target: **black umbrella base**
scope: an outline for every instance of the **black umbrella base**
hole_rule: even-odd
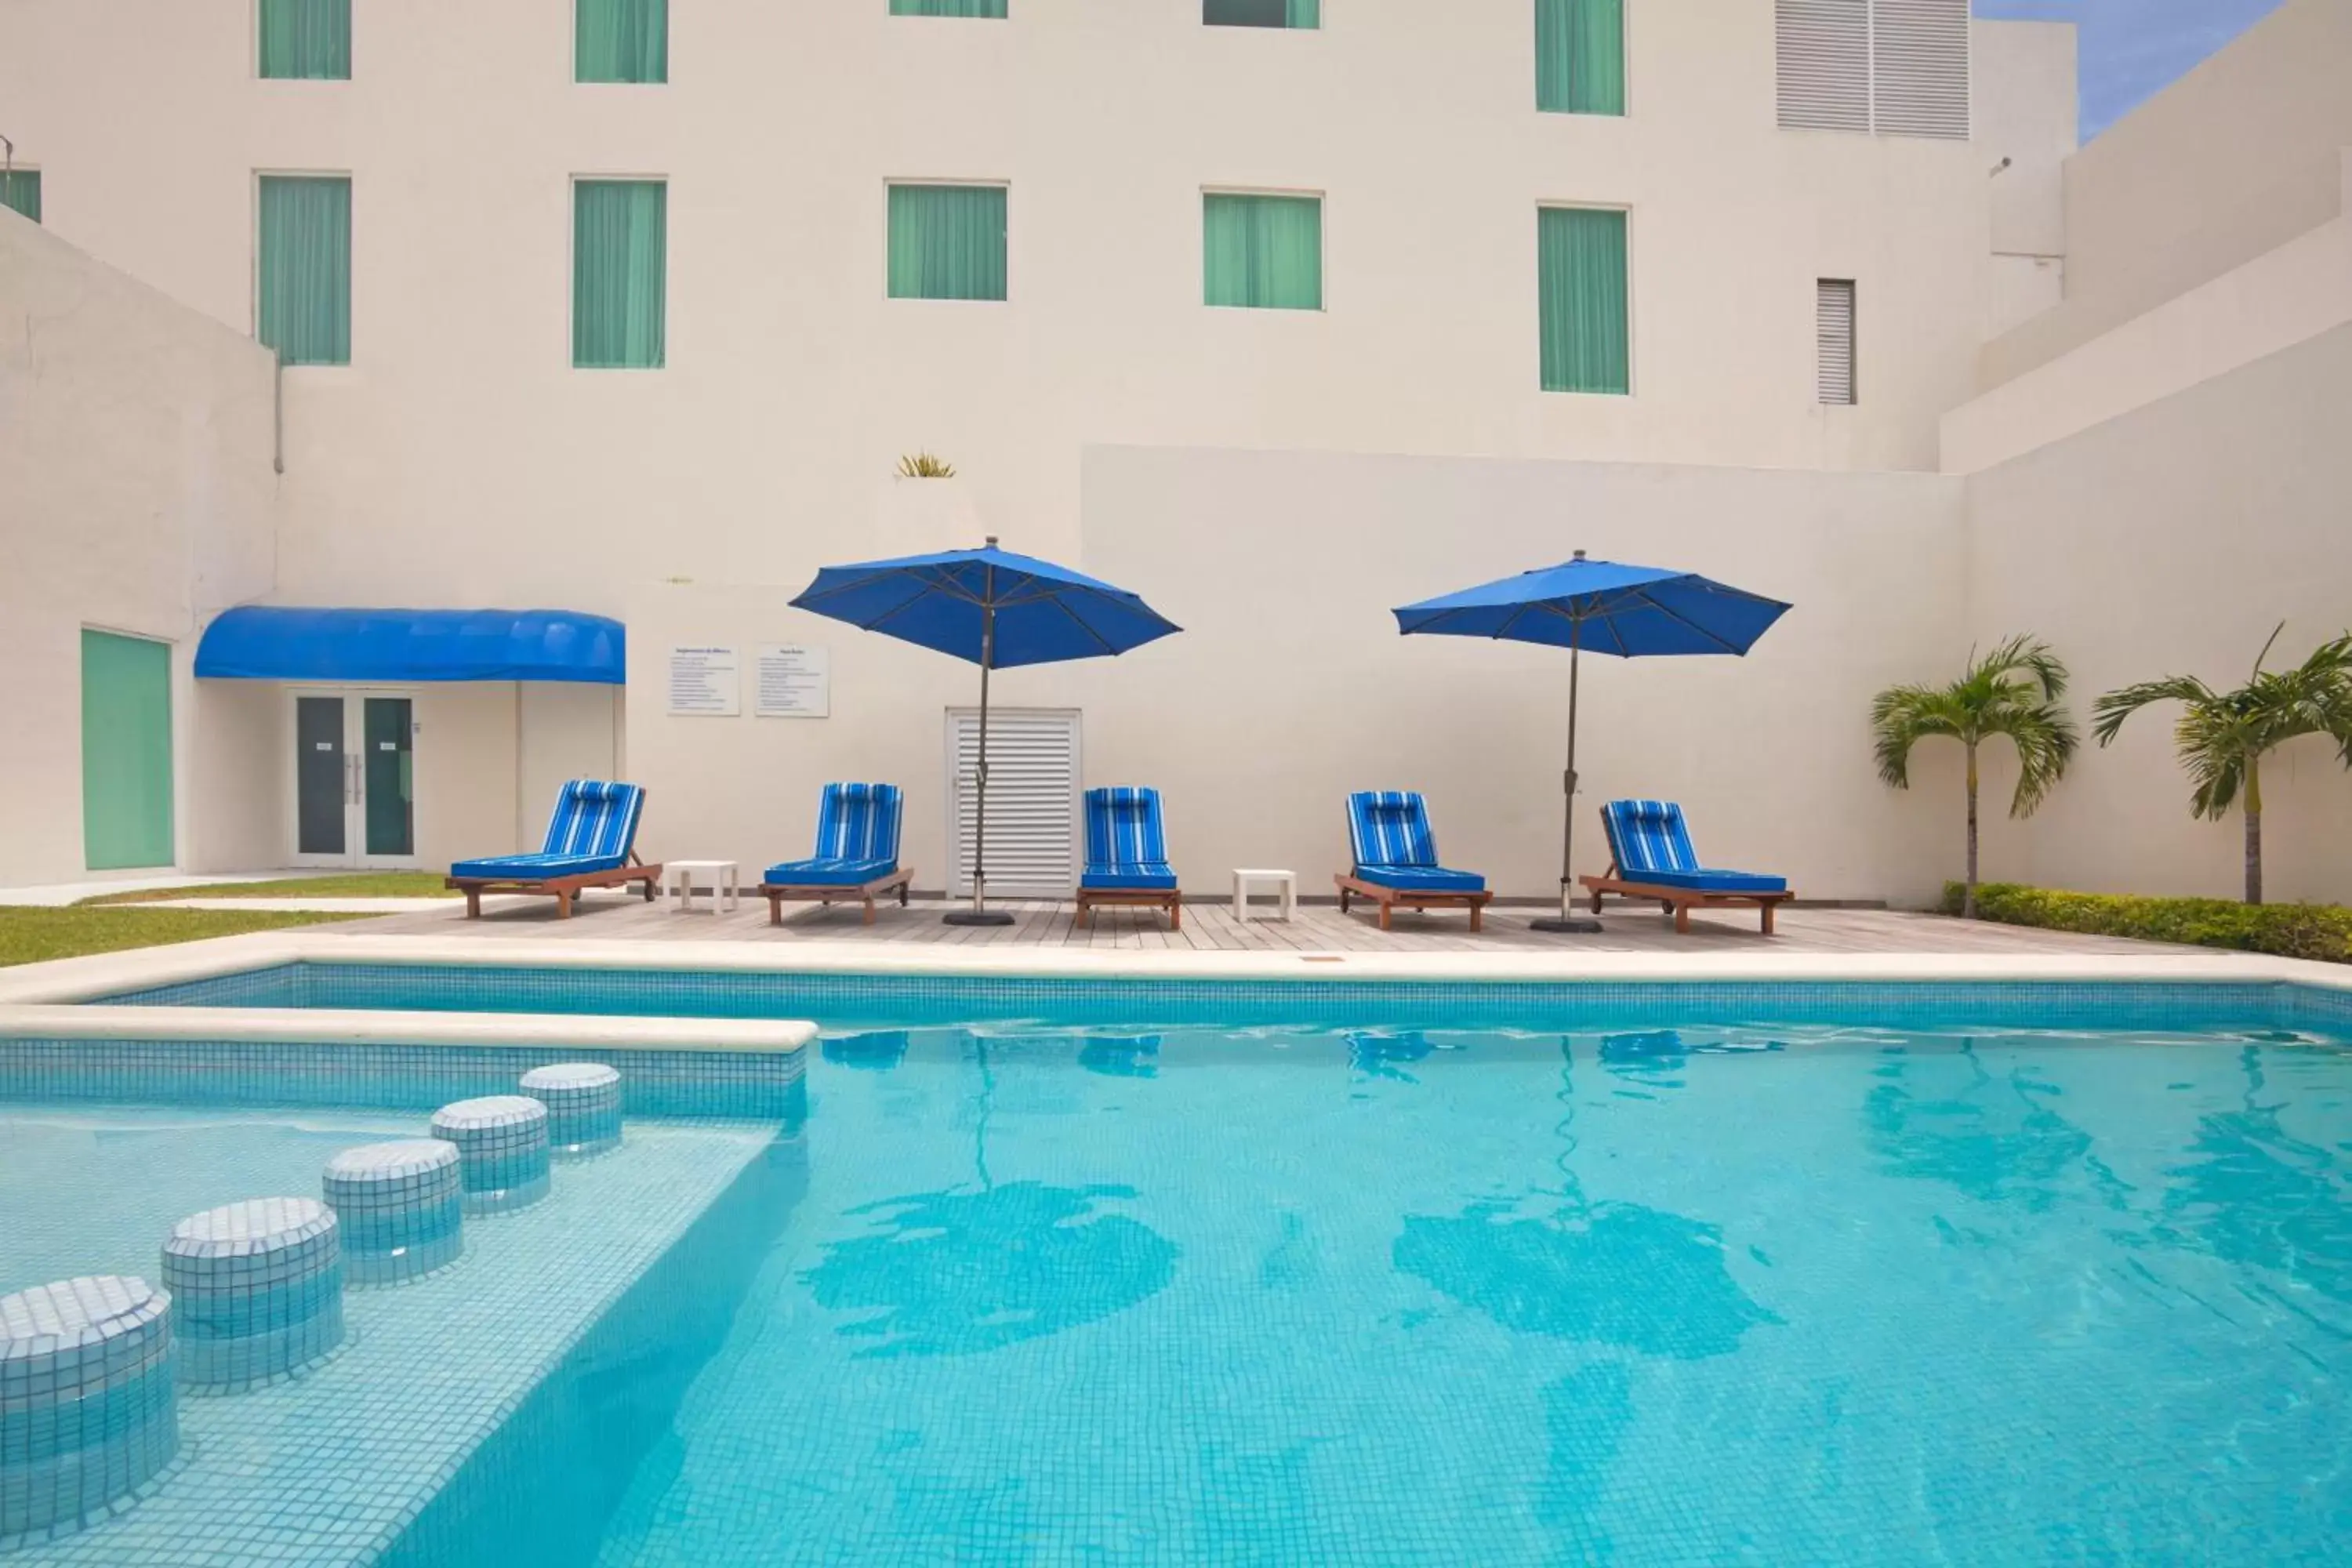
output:
[[[943,917],[943,923],[950,926],[968,927],[995,927],[1009,926],[1014,923],[1014,917],[1009,912],[989,910],[959,910],[948,912]]]
[[[1570,934],[1600,934],[1604,929],[1600,921],[1585,919],[1566,919],[1556,917],[1544,917],[1529,921],[1529,928],[1534,931],[1549,933]]]

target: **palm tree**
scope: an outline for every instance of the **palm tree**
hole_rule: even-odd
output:
[[[2193,816],[2220,820],[2242,795],[2244,824],[2244,900],[2250,905],[2263,902],[2261,760],[2286,740],[2323,733],[2337,742],[2347,765],[2352,765],[2352,634],[2324,644],[2292,671],[2265,672],[2262,666],[2284,626],[2283,622],[2264,645],[2248,684],[2220,693],[2195,677],[2173,677],[2124,688],[2099,697],[2095,706],[2096,739],[2103,748],[2113,742],[2126,719],[2144,707],[2170,700],[2185,706],[2174,731],[2178,755],[2196,784],[2191,803]]]
[[[2065,667],[2046,643],[2019,635],[1971,661],[1959,680],[1944,688],[1906,684],[1881,691],[1873,702],[1872,721],[1880,777],[1895,788],[1907,788],[1909,754],[1919,741],[1935,737],[1957,739],[1966,748],[1967,828],[1963,918],[1975,919],[1979,868],[1979,752],[1983,742],[1996,736],[2009,736],[2019,756],[2020,774],[2009,814],[2015,819],[2030,816],[2065,772],[2080,740],[2073,720],[2061,704],[2068,679]]]

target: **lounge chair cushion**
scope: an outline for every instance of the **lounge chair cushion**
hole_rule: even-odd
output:
[[[1418,792],[1367,791],[1349,796],[1349,819],[1354,863],[1358,866],[1438,868],[1439,862],[1423,798]]]
[[[833,783],[826,784],[821,795],[820,815],[811,860],[877,861],[894,869],[899,854],[904,797],[898,786],[885,783]]]
[[[897,868],[896,859],[826,858],[784,862],[770,867],[762,875],[763,885],[781,887],[859,887],[892,874]]]
[[[1622,879],[1630,883],[1680,890],[1729,894],[1760,894],[1786,892],[1787,881],[1783,877],[1731,870],[1703,868],[1687,871],[1648,871],[1622,874]]]
[[[1469,893],[1486,890],[1486,879],[1478,874],[1432,866],[1359,865],[1354,873],[1357,878],[1372,885],[1405,891],[1434,893]]]
[[[1105,786],[1088,790],[1084,796],[1087,862],[1080,882],[1081,890],[1111,891],[1176,890],[1180,880],[1169,862],[1160,797],[1157,789],[1147,786]]]
[[[1163,862],[1135,862],[1108,865],[1088,865],[1079,883],[1082,890],[1109,891],[1176,890],[1180,881],[1172,868]]]
[[[477,858],[454,864],[448,875],[458,879],[541,881],[616,869],[626,863],[626,855],[567,855],[543,853]]]
[[[1603,821],[1621,880],[1684,890],[1738,894],[1757,894],[1787,891],[1786,879],[1779,876],[1703,867],[1692,844],[1682,808],[1675,803],[1658,800],[1617,800],[1602,806]]]

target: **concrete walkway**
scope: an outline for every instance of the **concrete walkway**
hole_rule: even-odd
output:
[[[64,907],[92,897],[160,889],[202,886],[230,886],[234,884],[348,875],[340,870],[311,868],[275,868],[220,874],[194,874],[178,871],[164,871],[74,882],[0,888],[0,906]]]

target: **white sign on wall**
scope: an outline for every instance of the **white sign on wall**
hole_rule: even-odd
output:
[[[820,646],[794,645],[761,645],[756,650],[755,682],[755,713],[760,717],[829,718],[829,648]]]
[[[667,710],[673,716],[735,716],[740,712],[737,648],[730,647],[673,645],[669,653]]]

